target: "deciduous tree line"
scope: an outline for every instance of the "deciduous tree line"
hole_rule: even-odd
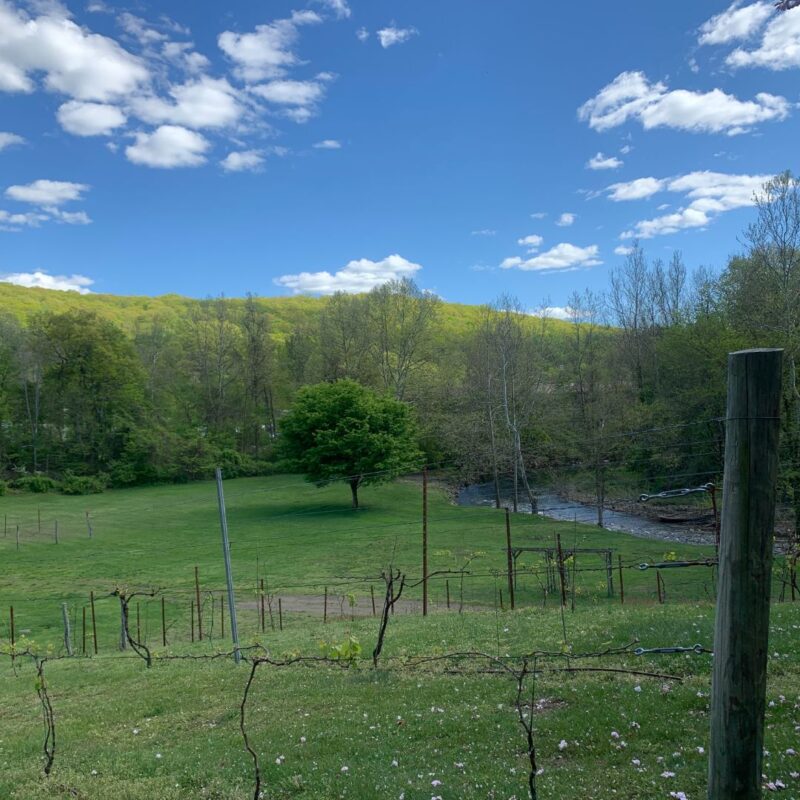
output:
[[[287,335],[277,335],[257,297],[234,303],[223,298],[192,302],[178,323],[149,318],[128,332],[88,312],[43,313],[22,324],[7,316],[0,321],[0,460],[7,479],[26,472],[106,474],[115,485],[198,478],[220,463],[229,475],[276,470],[280,420],[301,386],[347,378],[408,403],[416,410],[421,448],[429,462],[453,465],[464,479],[481,479],[513,485],[513,501],[535,504],[534,487],[554,479],[594,496],[601,511],[607,491],[625,481],[638,487],[690,483],[721,468],[727,352],[746,346],[778,346],[786,349],[782,459],[783,493],[800,518],[800,397],[797,372],[800,343],[800,183],[788,173],[769,181],[759,196],[754,220],[744,233],[742,250],[718,274],[702,267],[689,271],[678,252],[668,262],[650,259],[638,243],[612,272],[607,293],[579,292],[570,297],[566,320],[547,319],[521,300],[504,296],[472,317],[469,325],[451,315],[446,305],[408,280],[388,283],[362,295],[337,294],[320,303]],[[632,430],[649,430],[649,435],[630,436]]]

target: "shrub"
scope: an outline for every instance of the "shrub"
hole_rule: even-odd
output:
[[[101,493],[106,489],[108,482],[108,478],[105,474],[101,473],[95,476],[79,476],[68,472],[64,474],[61,489],[62,493],[68,495],[84,495]]]
[[[2,480],[0,480],[0,496],[2,496],[6,494],[7,487],[8,485],[6,481]]]
[[[29,475],[15,479],[11,482],[10,486],[15,489],[37,493],[45,493],[58,488],[58,482],[49,477],[41,475]]]

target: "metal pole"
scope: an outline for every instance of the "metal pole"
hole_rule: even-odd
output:
[[[230,558],[230,550],[222,480],[221,468],[216,468],[216,479],[224,559],[225,565],[230,624],[232,639],[234,647],[234,659],[236,664],[240,664],[241,658],[239,643],[237,618]]]
[[[68,611],[66,602],[62,602],[62,615],[64,630],[64,643],[67,651],[67,655],[71,657],[73,653],[71,634]]]
[[[755,800],[762,796],[762,770],[772,564],[781,403],[782,349],[757,349],[729,354],[724,482],[711,703],[711,731],[708,800]]]
[[[423,602],[423,616],[427,616],[428,610],[428,504],[427,500],[428,496],[428,486],[427,467],[423,467],[422,477],[423,481],[422,498],[422,558]]]

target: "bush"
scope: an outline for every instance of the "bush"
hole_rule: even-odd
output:
[[[2,480],[0,480],[0,496],[2,496],[6,494],[7,487],[8,485],[6,481]]]
[[[58,482],[49,477],[41,475],[30,475],[15,479],[10,484],[11,488],[34,493],[45,493],[58,488]]]
[[[64,474],[61,489],[62,493],[68,495],[84,495],[101,493],[106,489],[108,482],[108,478],[105,474],[101,473],[96,476],[79,476],[68,472]]]

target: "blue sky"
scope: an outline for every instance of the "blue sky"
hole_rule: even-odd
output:
[[[603,288],[613,267],[637,238],[653,258],[681,250],[688,265],[721,268],[753,214],[751,195],[765,177],[788,168],[797,172],[800,108],[800,8],[777,12],[770,2],[566,3],[392,0],[314,0],[294,3],[68,2],[0,0],[0,280],[118,294],[263,295],[365,290],[392,277],[408,276],[449,300],[478,304],[509,291],[533,309],[543,301],[562,307],[573,289]]]

